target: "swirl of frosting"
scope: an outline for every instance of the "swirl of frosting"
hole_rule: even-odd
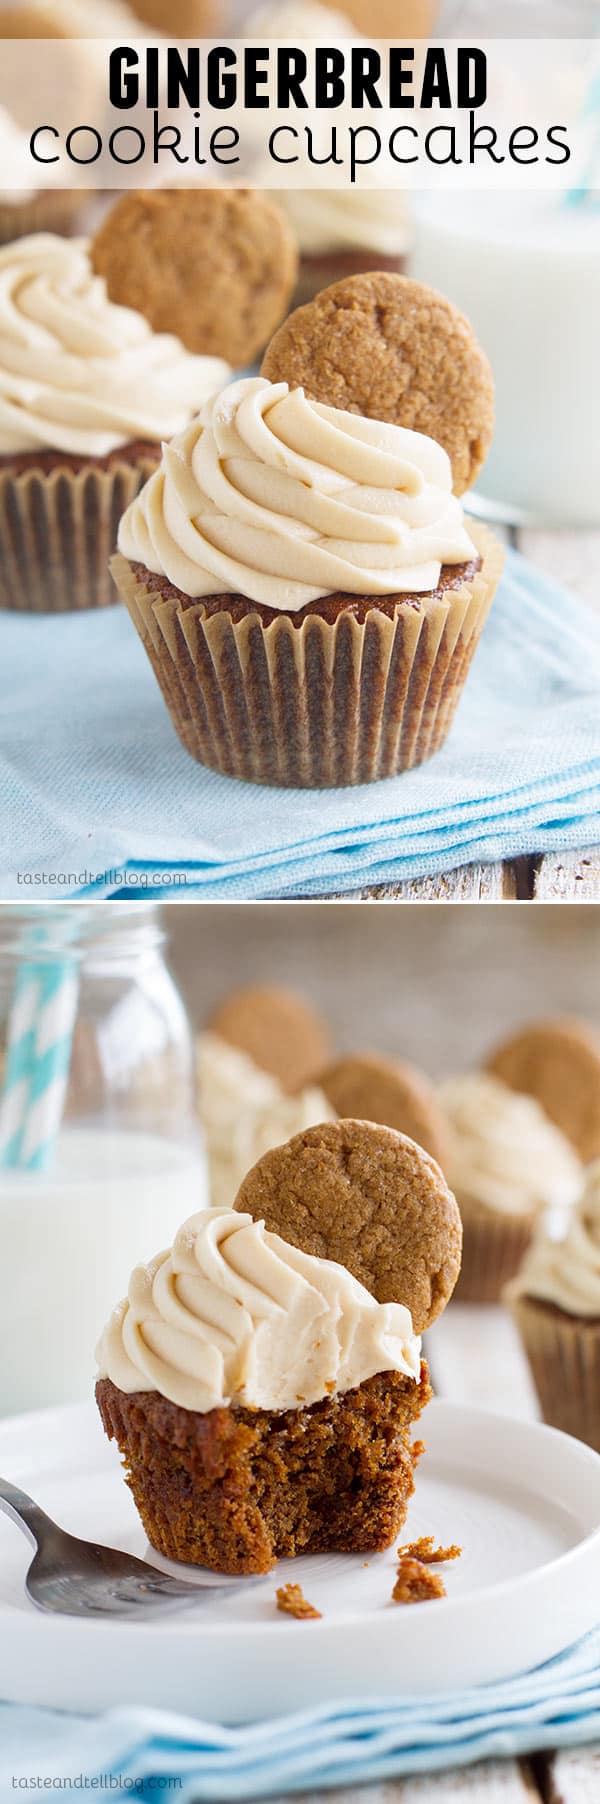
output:
[[[300,1253],[247,1214],[211,1209],[192,1216],[178,1231],[172,1249],[133,1271],[126,1300],[115,1310],[101,1338],[97,1354],[99,1370],[124,1392],[155,1391],[182,1407],[202,1413],[234,1403],[269,1410],[295,1409],[356,1386],[380,1371],[398,1371],[418,1381],[420,1368],[420,1340],[413,1332],[410,1310],[396,1303],[381,1305],[341,1264]]]
[[[0,248],[0,452],[8,455],[42,448],[101,457],[133,439],[157,441],[178,431],[228,377],[228,366],[219,359],[193,355],[172,335],[155,333],[140,313],[110,302],[103,279],[93,273],[86,240],[68,239],[50,234],[35,234]]]
[[[427,436],[309,401],[302,389],[254,377],[235,381],[205,407],[200,417],[163,450],[162,463],[122,518],[118,548],[127,557],[164,576],[190,597],[233,592],[278,610],[294,612],[321,596],[338,591],[364,595],[434,590],[443,565],[468,561],[476,554],[465,528],[460,502],[452,493],[451,464],[444,450]]]
[[[571,1214],[567,1231],[562,1239],[553,1239],[543,1232],[538,1235],[528,1251],[517,1276],[504,1293],[509,1301],[524,1296],[555,1304],[567,1313],[590,1318],[600,1318],[600,1159],[587,1170],[583,1192],[579,1202]]]
[[[211,1202],[213,1206],[230,1207],[247,1172],[264,1153],[312,1125],[334,1119],[332,1111],[322,1091],[315,1086],[308,1086],[294,1096],[284,1093],[274,1077],[260,1069],[248,1055],[223,1040],[218,1035],[206,1032],[199,1037],[198,1056],[200,1110],[209,1164]]]
[[[446,1175],[460,1202],[463,1197],[505,1214],[537,1214],[550,1205],[571,1204],[578,1192],[581,1170],[579,1160],[560,1131],[549,1119],[535,1099],[512,1091],[492,1075],[476,1073],[449,1080],[439,1090],[439,1099],[452,1131],[452,1148]]]
[[[277,192],[277,201],[283,206],[297,238],[301,251],[308,255],[356,249],[373,250],[384,256],[397,257],[405,251],[410,241],[410,223],[406,199],[401,192],[383,190],[369,185],[360,188],[303,190],[291,188]]]

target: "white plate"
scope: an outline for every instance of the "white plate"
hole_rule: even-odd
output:
[[[21,1532],[0,1512],[0,1697],[90,1712],[119,1704],[153,1704],[228,1723],[249,1721],[330,1700],[365,1695],[421,1694],[505,1677],[547,1659],[595,1624],[600,1584],[600,1457],[580,1443],[553,1430],[437,1400],[428,1407],[423,1423],[427,1446],[402,1540],[427,1534],[463,1545],[463,1558],[444,1568],[448,1600],[402,1608],[390,1603],[395,1567],[394,1552],[368,1557],[316,1556],[283,1563],[259,1585],[148,1620],[86,1621],[42,1615],[28,1602],[22,1585],[31,1553]],[[147,1556],[149,1551],[115,1453],[105,1438],[94,1406],[84,1405],[15,1418],[0,1425],[0,1473],[25,1487],[67,1530]],[[294,1578],[323,1614],[323,1621],[298,1622],[275,1612],[275,1584]]]

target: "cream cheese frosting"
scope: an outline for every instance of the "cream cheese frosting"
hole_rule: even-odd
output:
[[[476,556],[459,501],[452,493],[452,471],[447,453],[430,438],[398,426],[371,420],[309,400],[302,389],[255,377],[233,382],[203,408],[201,416],[163,449],[162,463],[125,514],[119,530],[119,551],[164,577],[190,597],[234,592],[277,610],[293,612],[327,594],[339,591],[366,596],[436,589],[442,565],[463,563]]]
[[[559,1240],[542,1233],[534,1240],[515,1279],[504,1294],[510,1299],[526,1296],[556,1305],[568,1313],[587,1318],[600,1318],[600,1159],[588,1168],[581,1198],[571,1214],[566,1234]]]
[[[214,1034],[205,1031],[200,1037],[198,1047],[198,1066],[200,1113],[208,1155],[211,1202],[218,1207],[231,1207],[244,1176],[263,1154],[306,1128],[335,1118],[322,1091],[315,1086],[308,1086],[294,1096],[284,1093],[274,1077],[261,1070],[247,1055]]]
[[[401,256],[411,241],[410,217],[406,198],[398,191],[390,191],[369,185],[360,188],[307,190],[290,188],[276,192],[277,201],[285,210],[302,252],[308,255],[349,250],[368,250],[386,257]]]
[[[474,1073],[451,1079],[440,1087],[438,1098],[452,1130],[452,1149],[446,1176],[460,1203],[463,1197],[505,1214],[532,1215],[552,1205],[568,1205],[576,1198],[581,1180],[581,1167],[576,1155],[557,1127],[549,1119],[535,1099],[516,1093],[488,1073]]]
[[[103,279],[93,273],[86,239],[68,239],[46,233],[24,237],[0,249],[0,452],[8,455],[46,448],[101,457],[133,439],[158,441],[179,431],[208,396],[220,388],[231,372],[221,359],[192,355],[173,335],[156,333],[139,312],[110,302]]]
[[[299,1252],[247,1214],[212,1209],[192,1216],[177,1233],[172,1248],[132,1272],[127,1298],[115,1309],[97,1349],[99,1372],[126,1393],[155,1390],[174,1404],[202,1413],[233,1404],[275,1411],[308,1406],[333,1393],[348,1391],[381,1371],[396,1371],[418,1381],[420,1369],[420,1338],[413,1333],[410,1311],[398,1303],[380,1304],[342,1265]]]

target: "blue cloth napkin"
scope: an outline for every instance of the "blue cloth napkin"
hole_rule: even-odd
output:
[[[600,625],[586,608],[546,579],[517,553],[512,552],[446,747],[416,771],[355,789],[316,791],[267,789],[221,777],[196,764],[180,747],[139,639],[123,607],[63,618],[0,615],[0,895],[22,901],[159,888],[161,897],[232,899],[348,891],[365,884],[426,876],[461,864],[593,843],[600,839]]]
[[[19,1796],[18,1778],[102,1778],[111,1798],[141,1797],[174,1796],[183,1804],[282,1797],[291,1792],[346,1785],[465,1765],[484,1759],[600,1740],[600,1633],[598,1629],[570,1650],[529,1674],[497,1685],[423,1699],[366,1700],[330,1705],[237,1730],[148,1709],[116,1709],[94,1719],[7,1705],[0,1707],[0,1782],[2,1799]],[[167,1779],[180,1782],[169,1789]],[[119,1786],[106,1782],[119,1777]]]

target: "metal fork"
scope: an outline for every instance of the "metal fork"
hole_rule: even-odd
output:
[[[62,1530],[23,1490],[0,1478],[0,1507],[21,1529],[37,1549],[26,1576],[26,1591],[33,1603],[42,1610],[80,1617],[110,1617],[144,1612],[161,1607],[200,1601],[206,1596],[242,1588],[223,1579],[199,1585],[164,1574],[146,1562],[116,1549],[86,1541]],[[254,1582],[244,1578],[242,1585]]]

